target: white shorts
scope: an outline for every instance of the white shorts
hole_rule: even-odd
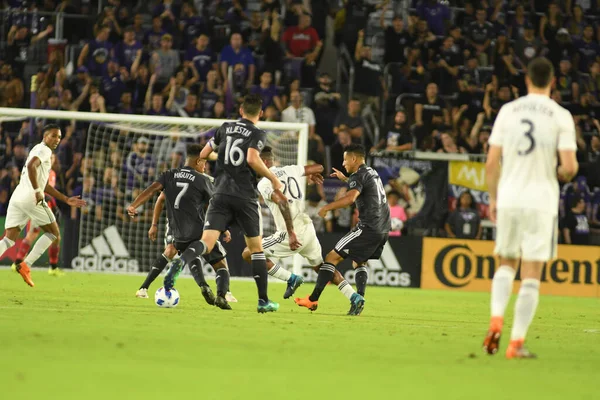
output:
[[[19,229],[23,229],[30,220],[32,228],[48,225],[54,223],[56,219],[54,214],[45,201],[39,204],[35,204],[33,199],[30,201],[25,201],[14,198],[9,203],[5,224],[5,229],[19,227]]]
[[[297,237],[302,246],[293,252],[289,246],[289,240],[287,232],[276,231],[273,235],[263,238],[262,242],[265,255],[270,259],[283,259],[293,255],[298,254],[307,259],[311,266],[317,266],[323,263],[322,251],[320,243],[317,238],[313,224],[309,223],[301,230],[296,231]]]
[[[552,213],[530,209],[498,209],[497,215],[496,243],[494,252],[501,257],[509,259],[521,259],[527,261],[539,261],[544,262],[556,257],[558,237],[558,216]]]

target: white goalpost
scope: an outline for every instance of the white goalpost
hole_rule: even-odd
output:
[[[231,120],[60,111],[31,109],[0,108],[0,123],[11,121],[30,121],[31,144],[41,141],[41,128],[49,122],[61,125],[63,137],[68,136],[56,151],[58,159],[72,159],[75,165],[65,165],[67,178],[62,189],[80,195],[88,201],[88,206],[80,211],[72,210],[72,217],[79,219],[78,239],[72,245],[77,247],[77,255],[70,264],[73,268],[86,271],[135,272],[147,271],[156,257],[164,248],[163,240],[165,229],[166,210],[161,216],[157,242],[151,242],[148,238],[154,202],[149,202],[139,210],[139,215],[132,221],[124,211],[134,198],[166,169],[184,166],[186,145],[192,143],[206,143],[223,123]],[[308,138],[308,124],[301,123],[259,122],[258,126],[267,132],[267,145],[272,147],[278,165],[303,165],[307,164]],[[294,272],[301,275],[303,259],[298,256],[293,259]],[[274,230],[273,218],[269,218],[271,225],[264,226],[265,235]],[[264,212],[271,213],[265,206]]]

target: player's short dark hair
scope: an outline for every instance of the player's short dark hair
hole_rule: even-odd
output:
[[[344,152],[354,154],[364,158],[366,156],[366,152],[364,146],[360,144],[350,144],[344,148]]]
[[[244,97],[241,107],[244,113],[250,116],[258,116],[262,108],[263,101],[261,96],[257,94],[249,94]]]
[[[189,144],[186,149],[188,158],[199,157],[202,150],[204,146],[199,144],[193,143],[195,144]]]
[[[273,159],[273,152],[271,147],[269,146],[265,146],[261,152],[260,156],[264,159]]]
[[[531,61],[528,66],[527,71],[527,75],[533,85],[538,88],[545,88],[549,86],[552,81],[554,77],[554,68],[551,62],[547,58],[543,57],[538,57]]]
[[[48,132],[52,130],[61,130],[60,126],[57,124],[48,124],[44,126],[42,131],[44,135]]]

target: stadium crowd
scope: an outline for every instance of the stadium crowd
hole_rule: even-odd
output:
[[[580,178],[564,188],[564,227],[575,230],[583,224],[576,215],[585,215],[588,226],[600,226],[600,23],[600,1],[501,0],[462,1],[412,0],[408,10],[402,10],[400,1],[334,0],[237,0],[193,1],[163,0],[149,4],[117,0],[107,0],[92,24],[89,19],[72,19],[62,30],[62,36],[76,52],[65,52],[63,46],[49,47],[47,59],[31,74],[25,73],[32,64],[32,48],[47,41],[56,29],[53,17],[40,16],[44,11],[86,15],[94,11],[90,2],[9,0],[3,10],[4,42],[0,54],[0,106],[129,114],[166,115],[211,118],[237,118],[239,100],[247,93],[258,93],[263,97],[266,121],[307,122],[310,127],[308,159],[341,169],[343,147],[353,142],[362,142],[374,151],[400,152],[419,149],[430,152],[484,154],[494,120],[502,104],[525,94],[524,70],[531,59],[544,54],[555,64],[557,76],[553,98],[571,111],[576,120]],[[178,163],[185,147],[174,138],[157,144],[142,138],[122,148],[115,143],[108,147],[110,167],[94,162],[94,154],[84,155],[88,125],[64,121],[36,120],[1,123],[0,132],[0,216],[5,214],[8,200],[18,181],[29,148],[40,140],[40,129],[46,122],[59,122],[64,129],[54,168],[63,191],[85,195],[101,187],[109,198],[117,180],[149,179],[156,171]],[[336,92],[332,75],[317,72],[326,47],[326,18],[334,18],[335,35],[329,51],[346,52],[353,61],[351,91]],[[369,108],[383,124],[379,142],[366,134],[362,113]],[[341,213],[319,223],[326,231],[338,224],[346,229],[353,218],[351,213]],[[308,192],[308,209],[316,209],[325,197],[321,189]],[[85,181],[86,170],[102,169],[102,179]],[[392,191],[390,204],[402,203],[402,195]],[[102,216],[101,200],[95,202],[93,215]],[[453,236],[453,216],[444,229]],[[123,209],[114,211],[125,218]]]

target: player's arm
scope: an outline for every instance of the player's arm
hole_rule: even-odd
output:
[[[497,145],[490,145],[486,163],[486,178],[490,200],[490,218],[494,223],[496,219],[496,211],[495,207],[497,199],[497,191],[500,175],[501,167],[500,163],[502,154],[502,147]]]
[[[148,232],[149,239],[152,241],[156,241],[157,237],[158,225],[160,216],[164,207],[164,203],[166,198],[164,192],[162,192],[157,199],[154,206],[152,219],[152,223],[151,227]]]
[[[558,179],[564,182],[569,182],[576,176],[579,166],[576,156],[577,148],[575,124],[571,115],[569,113],[568,118],[560,118],[558,122],[562,125],[559,133],[558,142],[558,150],[560,162],[560,165],[557,170]]]
[[[247,152],[247,160],[248,164],[258,175],[267,179],[271,182],[274,191],[281,190],[282,184],[277,178],[273,172],[268,169],[260,157],[260,150],[250,147]]]
[[[360,191],[356,189],[352,189],[347,192],[345,196],[333,202],[326,205],[319,210],[319,215],[323,218],[325,218],[328,212],[331,211],[348,207],[354,203],[360,194]]]
[[[87,202],[78,196],[68,197],[62,193],[57,190],[52,186],[48,183],[43,191],[48,194],[54,198],[67,204],[72,207],[80,208],[86,206]],[[36,190],[36,198],[39,193]],[[32,183],[33,186],[33,180]],[[43,199],[43,193],[42,196]]]
[[[297,250],[301,245],[296,236],[294,230],[293,222],[290,209],[288,200],[285,196],[281,191],[277,189],[272,192],[271,197],[271,201],[277,204],[280,211],[284,219],[289,239],[289,245],[291,250]]]
[[[214,146],[213,142],[209,141],[207,145],[204,146],[201,152],[200,157],[201,159],[205,159],[209,161],[216,161],[218,157],[218,155],[214,150],[212,146]]]
[[[322,165],[318,164],[311,164],[313,165],[308,165],[304,166],[304,176],[308,176],[316,174],[320,174],[324,171],[324,167]]]
[[[136,198],[130,205],[127,209],[127,212],[131,218],[138,214],[137,213],[137,208],[142,205],[146,203],[155,193],[163,189],[163,185],[159,182],[155,181],[140,194]]]

